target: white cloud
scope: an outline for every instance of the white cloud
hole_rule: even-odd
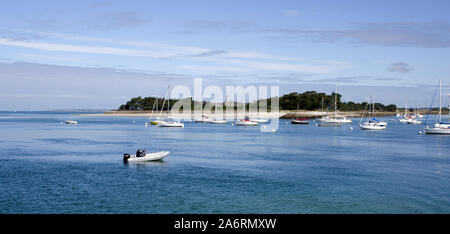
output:
[[[103,54],[113,55],[132,56],[137,56],[156,57],[159,55],[150,53],[146,51],[137,50],[133,49],[117,48],[112,47],[92,46],[84,46],[64,44],[50,43],[40,42],[20,41],[12,40],[4,38],[0,38],[0,45],[4,45],[11,46],[21,47],[51,51],[75,52],[78,53]]]
[[[322,74],[331,72],[345,67],[343,62],[327,61],[316,61],[300,58],[281,56],[252,51],[227,51],[218,49],[214,49],[143,41],[132,41],[71,35],[58,33],[36,32],[27,31],[27,33],[36,33],[41,38],[39,41],[31,40],[16,40],[4,36],[0,38],[0,45],[19,47],[54,52],[62,52],[88,54],[142,57],[153,59],[170,58],[171,67],[175,65],[184,70],[213,74],[219,72],[227,71],[235,73],[242,73],[246,74],[264,71],[308,73],[317,73]],[[16,53],[20,59],[32,62],[48,63],[51,61],[58,61],[62,64],[72,64],[78,61],[71,61],[64,59],[64,55],[55,54],[23,53]],[[82,60],[84,59],[82,55],[72,56]],[[43,40],[52,40],[52,42],[43,42]],[[58,43],[53,42],[57,39]],[[83,45],[79,45],[82,41]]]

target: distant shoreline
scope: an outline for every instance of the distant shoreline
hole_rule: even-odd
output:
[[[103,113],[99,113],[81,114],[74,113],[74,115],[85,116],[98,116],[133,117],[157,117],[166,118],[170,116],[177,118],[182,118],[199,117],[203,114],[200,112],[182,112],[178,114],[165,111],[161,113],[157,112],[145,111],[114,110],[110,110]],[[252,117],[258,116],[262,118],[271,118],[290,119],[294,117],[307,118],[317,118],[322,116],[327,115],[327,112],[317,111],[305,111],[307,110],[291,111],[284,110],[279,112],[273,112],[257,113],[256,112],[238,113],[237,116],[239,119],[245,115]],[[363,111],[343,111],[338,113],[339,116],[354,117],[361,117]],[[376,112],[375,116],[381,117],[386,116],[395,116],[397,112]],[[227,119],[234,119],[237,115],[234,113],[228,113],[224,112],[224,117]],[[204,112],[202,113],[210,118],[214,118],[214,113],[208,113]],[[333,115],[335,112],[328,112],[328,115]],[[419,114],[426,115],[427,113],[422,112]]]

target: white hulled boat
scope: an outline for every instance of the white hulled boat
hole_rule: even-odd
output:
[[[257,126],[258,124],[259,123],[250,120],[248,116],[246,116],[246,117],[235,122],[237,123],[234,123],[238,126]]]
[[[164,96],[163,103],[158,117],[154,120],[150,121],[150,124],[153,125],[158,125],[162,122],[164,121],[161,119],[162,111],[164,110],[165,100],[166,102],[166,97],[168,94],[170,87],[169,85],[165,95]],[[170,104],[168,99],[168,105],[167,110],[169,113],[169,106]],[[156,100],[156,109],[158,108],[157,99]],[[153,114],[153,109],[152,112]]]
[[[77,121],[72,120],[69,120],[65,121],[65,124],[72,125],[76,125],[77,123]]]
[[[422,121],[415,118],[410,118],[412,119],[409,119],[405,122],[408,124],[412,124],[417,125],[418,124],[422,124]]]
[[[352,120],[347,118],[344,116],[339,116],[337,113],[337,85],[336,87],[335,94],[335,98],[334,108],[335,106],[334,116],[323,116],[322,118],[318,119],[318,121],[326,123],[352,123]]]
[[[219,119],[214,119],[210,121],[209,122],[209,123],[214,124],[226,124],[227,122],[227,120]]]
[[[198,122],[207,123],[211,121],[208,116],[202,115],[202,117],[194,120],[196,122]]]
[[[227,120],[223,119],[223,115],[222,114],[222,118],[218,118],[217,116],[218,110],[217,108],[218,104],[216,101],[215,108],[215,112],[213,120],[209,121],[209,123],[214,124],[226,124],[227,122]]]
[[[251,119],[251,121],[259,123],[266,123],[269,121],[267,119],[263,119],[259,117],[258,117],[254,119]]]
[[[169,155],[171,153],[168,151],[163,151],[159,152],[151,153],[145,155],[145,156],[140,157],[136,157],[136,155],[124,154],[123,161],[126,162],[144,162],[161,160],[165,157]]]
[[[426,134],[439,134],[450,135],[450,122],[448,121],[446,122],[442,121],[442,97],[441,93],[442,85],[440,80],[439,83],[439,110],[438,119],[437,123],[434,124],[434,127],[425,126],[423,129]],[[449,115],[448,119],[450,119],[450,103],[449,106]],[[430,112],[432,104],[431,103],[429,112]],[[428,121],[429,114],[428,112],[427,119]],[[425,125],[428,124],[426,120]]]
[[[180,120],[176,120],[174,119],[170,118],[167,120],[163,120],[158,123],[158,127],[184,127],[184,124],[179,121]]]
[[[362,118],[361,116],[360,125],[359,123],[361,129],[364,130],[385,130],[387,126],[387,123],[379,120],[375,118],[375,106],[374,97],[372,97],[372,119],[363,123],[361,123],[361,122],[364,117],[364,112],[363,114]],[[365,113],[365,110],[364,111]]]

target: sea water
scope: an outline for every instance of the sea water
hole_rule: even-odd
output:
[[[363,131],[358,126],[359,119],[353,119],[353,123],[337,127],[318,127],[311,121],[309,125],[291,125],[289,120],[281,120],[277,132],[261,132],[259,127],[231,126],[231,122],[223,125],[185,122],[185,128],[162,128],[144,124],[150,120],[142,117],[80,116],[62,112],[0,112],[0,213],[242,213],[450,213],[450,136],[419,135],[420,125],[403,125],[392,117],[381,118],[389,123],[385,131]],[[152,152],[168,150],[171,154],[161,162],[135,163],[122,163],[123,153],[135,153],[138,148]],[[70,119],[78,121],[78,125],[64,125],[64,121]]]

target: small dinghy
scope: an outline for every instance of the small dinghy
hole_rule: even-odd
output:
[[[67,120],[66,119],[65,124],[69,125],[73,125],[77,124],[77,121],[71,120]]]
[[[298,119],[293,119],[291,120],[291,124],[308,124],[309,122],[309,120],[305,118],[296,118]]]
[[[343,125],[340,123],[319,123],[321,124],[316,124],[316,126],[323,127],[340,127]]]
[[[161,160],[165,157],[169,155],[170,152],[168,151],[161,151],[159,152],[151,153],[147,154],[144,156],[140,157],[136,157],[136,155],[124,154],[123,161],[126,162],[147,162],[152,161]]]

